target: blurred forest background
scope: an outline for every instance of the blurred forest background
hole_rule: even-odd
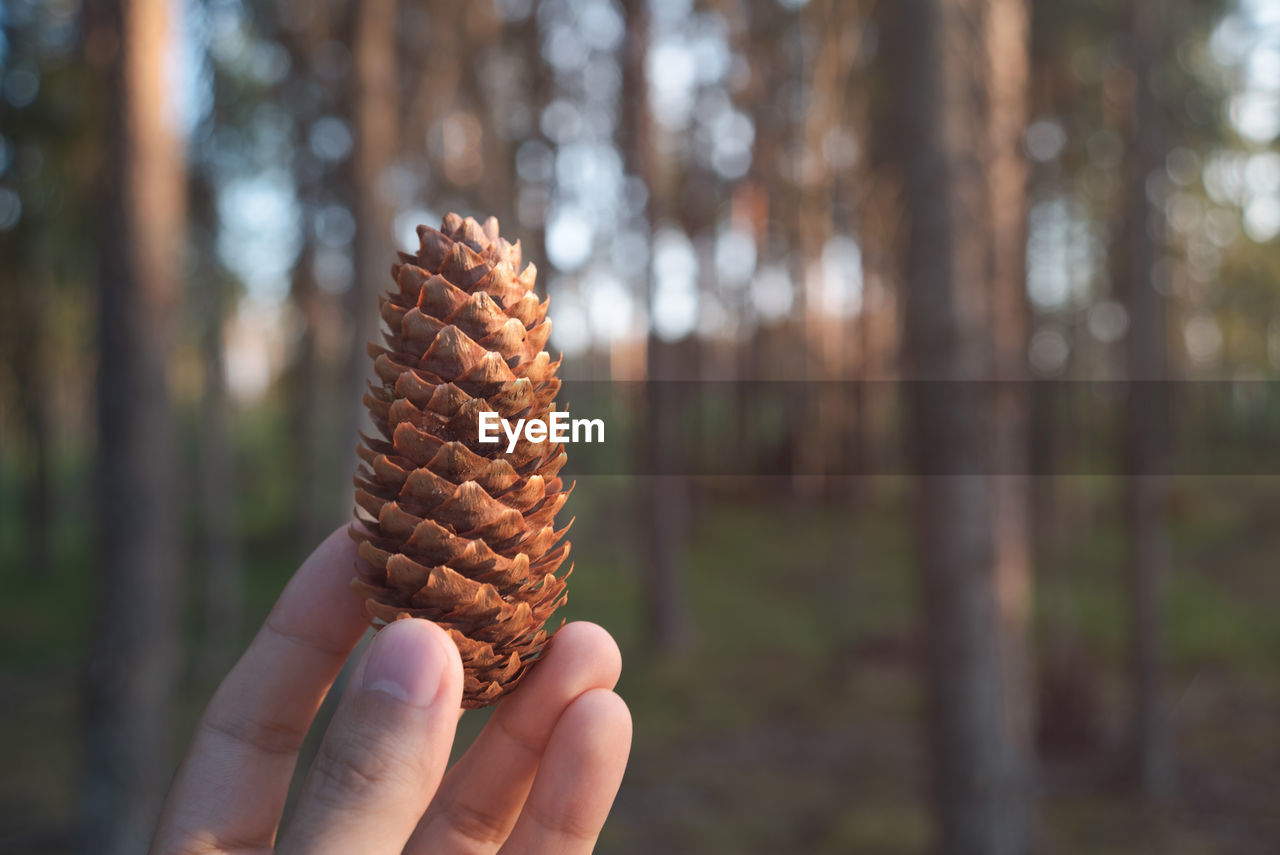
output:
[[[583,473],[572,501],[576,566],[567,613],[614,631],[628,664],[621,688],[637,719],[631,766],[600,852],[1274,853],[1280,845],[1280,525],[1280,485],[1270,472],[1176,472],[1167,461],[1167,381],[1204,381],[1269,393],[1280,362],[1280,3],[1260,0],[353,0],[5,0],[0,8],[0,750],[0,852],[136,852],[193,720],[303,554],[349,515],[359,395],[388,263],[447,211],[496,216],[539,268],[567,378],[846,381],[1031,379],[1031,385],[906,384],[907,416],[887,424],[915,451],[900,473],[822,475],[824,454],[887,416],[873,403],[803,422],[747,397],[725,430],[772,425],[785,461],[765,478]],[[1035,404],[1037,382],[1155,380],[1129,395],[1109,465],[1086,473],[1043,466],[1083,428]],[[680,438],[657,398],[646,454],[670,454]],[[1253,394],[1225,398],[1224,423],[1258,402]]]

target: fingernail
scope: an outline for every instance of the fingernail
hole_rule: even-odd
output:
[[[397,620],[379,632],[373,640],[361,683],[363,690],[384,692],[407,704],[422,707],[429,706],[438,695],[447,663],[446,652],[440,643],[439,634],[424,621],[413,619]]]

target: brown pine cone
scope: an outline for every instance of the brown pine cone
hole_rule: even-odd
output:
[[[537,270],[531,263],[521,271],[521,250],[499,236],[497,219],[478,222],[449,213],[440,230],[419,226],[420,249],[391,267],[396,286],[380,299],[386,347],[369,344],[377,376],[364,399],[380,437],[361,436],[361,465],[355,479],[356,519],[350,531],[370,569],[353,581],[376,628],[405,617],[426,617],[447,630],[458,646],[465,669],[464,709],[488,706],[513,689],[546,646],[545,620],[566,600],[565,581],[572,569],[556,577],[571,548],[552,522],[569,495],[557,474],[566,460],[562,444],[519,442],[510,454],[505,436],[498,444],[479,443],[479,413],[493,410],[505,419],[547,419],[560,386],[556,362],[544,350],[550,330],[547,305],[532,292]]]

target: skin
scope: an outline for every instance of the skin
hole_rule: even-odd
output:
[[[322,701],[367,626],[361,601],[348,587],[357,558],[354,545],[341,529],[328,537],[298,570],[245,654],[224,680],[201,719],[166,800],[151,849],[152,855],[257,855],[261,853],[348,853],[424,855],[431,853],[586,853],[592,851],[621,781],[631,742],[631,721],[626,705],[613,691],[622,666],[616,643],[600,626],[579,622],[560,628],[539,666],[500,704],[479,737],[457,764],[446,772],[461,703],[462,668],[456,647],[442,629],[425,620],[400,620],[379,632],[358,664],[300,794],[293,817],[281,833],[280,824],[299,749]]]

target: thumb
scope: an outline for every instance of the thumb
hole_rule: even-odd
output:
[[[278,852],[399,854],[434,795],[449,759],[461,702],[463,676],[457,647],[442,629],[425,620],[407,619],[394,622],[377,633],[358,668],[327,733],[302,791],[294,818]]]

